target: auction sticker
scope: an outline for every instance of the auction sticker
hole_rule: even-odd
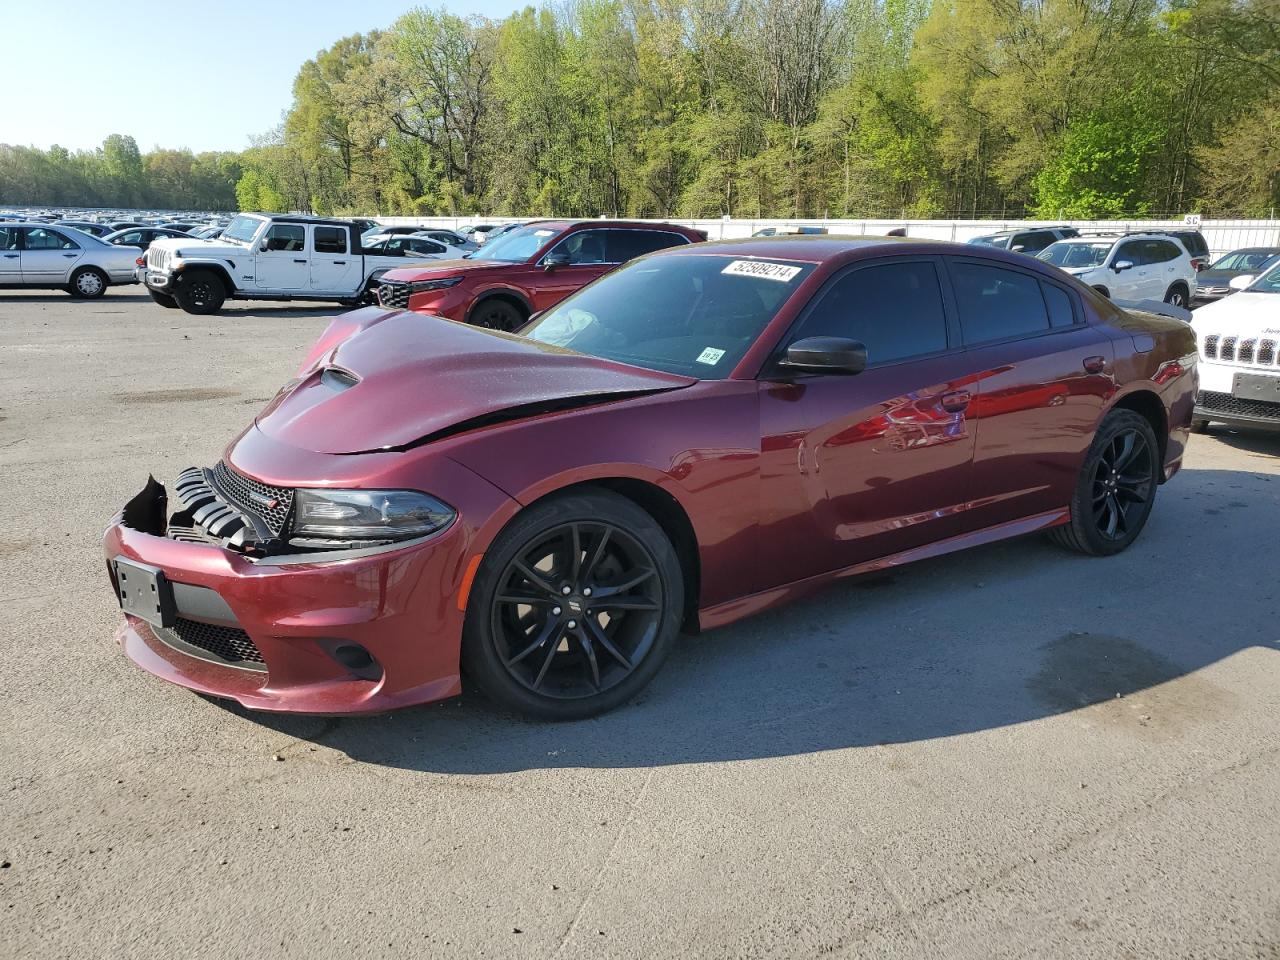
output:
[[[704,349],[700,355],[696,358],[697,362],[710,365],[715,365],[725,354],[725,350],[708,347]]]
[[[735,260],[722,270],[722,274],[763,278],[780,282],[789,282],[801,271],[801,267],[769,262],[746,260]]]

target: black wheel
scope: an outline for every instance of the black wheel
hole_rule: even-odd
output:
[[[1115,554],[1127,548],[1137,537],[1150,515],[1160,476],[1159,448],[1155,434],[1146,418],[1127,410],[1114,410],[1102,421],[1086,457],[1071,505],[1071,522],[1050,532],[1061,546],[1086,554],[1100,556]]]
[[[501,706],[532,718],[555,720],[579,719],[609,710],[630,699],[654,677],[678,635],[683,609],[683,584],[680,565],[670,541],[654,519],[633,502],[608,491],[600,490],[551,498],[517,515],[487,552],[470,593],[463,644],[463,667],[469,679]]]
[[[148,292],[152,300],[163,307],[170,309],[178,309],[178,304],[174,297],[148,288]]]
[[[109,285],[109,278],[103,271],[94,267],[82,267],[72,274],[68,288],[68,292],[74,297],[86,299],[94,299],[102,296]]]
[[[1188,306],[1188,292],[1186,287],[1180,283],[1175,283],[1169,288],[1164,298],[1164,302],[1173,305],[1185,308]]]
[[[1190,427],[1191,432],[1197,434],[1204,434],[1208,432],[1210,421],[1207,419],[1193,418]]]
[[[508,332],[513,331],[525,323],[526,315],[522,310],[507,300],[493,297],[482,302],[474,308],[468,320],[471,324],[486,328]]]
[[[183,274],[180,281],[175,287],[175,298],[182,309],[191,314],[205,315],[218,313],[226,299],[226,291],[223,281],[213,272],[206,270],[195,270]]]

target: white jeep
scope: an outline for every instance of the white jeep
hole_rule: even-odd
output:
[[[1191,428],[1202,433],[1212,420],[1238,428],[1280,430],[1280,265],[1256,278],[1246,275],[1231,279],[1230,286],[1240,292],[1197,309],[1190,323],[1196,334],[1199,351],[1199,389]]]
[[[378,278],[386,271],[405,264],[405,253],[364,251],[359,226],[348,221],[281,214],[244,213],[236,216],[217,239],[175,238],[155,240],[146,252],[145,265],[137,267],[136,278],[145,284],[153,300],[163,306],[182,309],[193,314],[218,313],[226,299],[333,301],[349,306],[372,301]]]

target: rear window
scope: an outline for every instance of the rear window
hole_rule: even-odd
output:
[[[343,254],[347,252],[347,232],[345,228],[317,226],[314,233],[314,248],[317,253]]]
[[[950,267],[965,343],[974,344],[1042,333],[1048,330],[1050,326],[1046,305],[1038,280],[1029,275],[989,265],[953,260]]]

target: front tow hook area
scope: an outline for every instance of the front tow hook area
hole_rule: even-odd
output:
[[[168,498],[166,488],[155,479],[153,475],[149,475],[148,480],[142,491],[126,503],[122,511],[121,520],[126,527],[140,532],[157,536],[164,536],[167,530]]]

